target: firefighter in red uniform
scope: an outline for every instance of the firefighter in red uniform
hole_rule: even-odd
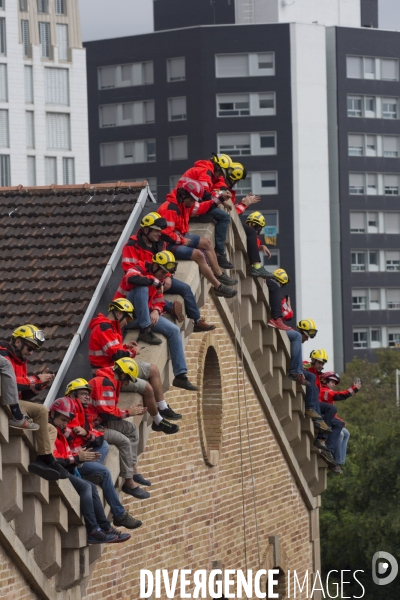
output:
[[[56,434],[55,428],[48,424],[48,412],[45,406],[28,401],[37,395],[47,386],[53,382],[54,375],[47,373],[42,373],[38,375],[27,375],[27,359],[35,350],[41,348],[45,340],[44,333],[32,324],[26,324],[15,329],[9,342],[0,342],[0,354],[11,363],[15,374],[18,392],[20,398],[19,406],[38,427],[34,427],[37,431],[35,436],[37,445],[38,455],[35,460],[28,467],[29,471],[47,480],[56,480],[67,477],[66,471],[56,462],[52,452]],[[17,414],[13,412],[10,421],[11,426],[33,429],[29,425],[30,421],[22,415],[25,424],[19,419]]]
[[[54,447],[54,452],[58,462],[67,472],[67,477],[79,495],[81,512],[84,518],[87,531],[87,543],[92,544],[125,542],[131,538],[130,534],[124,534],[113,528],[111,524],[106,518],[102,504],[95,484],[84,480],[76,474],[76,467],[80,464],[79,457],[73,454],[64,433],[65,429],[70,421],[74,416],[72,404],[70,398],[64,397],[54,401],[50,407],[49,420],[56,429],[57,435]],[[141,521],[134,519],[127,513],[130,518],[130,528],[134,529],[141,526]],[[91,452],[87,450],[88,460],[92,460]]]
[[[151,262],[153,257],[158,253],[166,249],[167,242],[162,241],[162,230],[166,228],[167,222],[157,212],[152,212],[143,217],[140,227],[136,235],[131,236],[129,240],[125,245],[122,252],[122,267],[125,273],[131,266],[140,262]],[[173,294],[181,295],[184,300],[187,317],[194,320],[194,332],[203,332],[215,329],[215,325],[207,323],[201,316],[193,293],[189,285],[172,276],[164,278],[164,295]],[[184,318],[180,301],[176,306],[176,302],[172,303],[165,298],[167,311],[174,316],[179,322],[183,322]]]
[[[215,292],[218,296],[233,297],[237,294],[237,290],[233,290],[227,287],[237,285],[237,280],[232,279],[222,271],[218,263],[216,254],[209,239],[188,233],[190,216],[205,214],[212,207],[214,202],[219,202],[218,199],[200,202],[204,194],[204,190],[200,182],[192,180],[180,180],[176,189],[167,195],[167,200],[159,207],[158,213],[167,220],[167,228],[163,230],[163,237],[168,243],[167,249],[171,251],[178,259],[195,261],[199,265],[200,273],[213,285]],[[209,262],[208,266],[204,252]]]
[[[112,367],[115,361],[121,358],[128,357],[133,358],[141,352],[136,342],[123,345],[122,332],[128,321],[133,321],[134,307],[130,301],[125,298],[117,298],[110,303],[107,317],[100,313],[91,322],[89,326],[90,331],[89,344],[89,359],[94,372],[100,367]],[[158,409],[161,416],[172,420],[180,420],[183,416],[175,412],[166,404],[159,370],[157,365],[137,360],[139,372],[136,382],[131,384],[129,391],[143,395],[145,404],[151,412]]]
[[[116,293],[115,297],[127,296],[135,307],[135,320],[131,326],[141,329],[137,340],[156,345],[161,344],[162,340],[155,335],[153,331],[163,334],[167,339],[174,375],[173,386],[196,392],[198,388],[187,379],[187,367],[185,359],[180,331],[176,324],[172,323],[162,315],[165,305],[163,294],[163,285],[166,277],[175,272],[177,265],[174,255],[168,251],[163,251],[153,256],[152,262],[140,262],[133,265],[125,274]]]

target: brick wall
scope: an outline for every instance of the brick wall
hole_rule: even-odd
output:
[[[34,594],[17,568],[15,564],[5,552],[3,548],[0,545],[0,599],[9,600],[38,600],[38,596]]]

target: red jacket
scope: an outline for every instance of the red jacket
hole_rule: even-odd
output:
[[[190,208],[186,207],[184,203],[178,203],[177,196],[177,190],[175,189],[167,195],[167,199],[158,209],[158,213],[167,220],[167,228],[163,230],[163,239],[169,243],[177,245],[184,243],[184,238],[189,229],[189,220],[191,216],[199,216],[206,213],[217,204],[221,204],[219,200],[209,200],[201,202],[196,201]]]
[[[110,368],[102,368],[97,371],[96,376],[89,381],[89,384],[92,388],[90,405],[97,411],[97,417],[103,421],[112,420],[119,420],[129,417],[129,412],[118,408],[119,399],[121,388],[121,383],[114,378],[114,371]],[[94,412],[92,409],[89,414],[94,418]]]
[[[57,427],[57,435],[56,440],[54,445],[53,454],[59,463],[66,468],[71,472],[79,461],[77,460],[77,456],[74,456],[69,445],[67,440],[62,430]]]
[[[310,361],[303,361],[303,368],[314,374],[316,377],[316,386],[320,392],[322,386],[320,378],[321,373],[319,373],[311,363]]]
[[[126,298],[131,290],[137,286],[143,286],[148,287],[148,306],[150,311],[157,310],[161,315],[164,310],[165,302],[162,291],[161,292],[162,281],[156,278],[149,270],[151,263],[145,262],[139,262],[134,266],[133,266],[127,271],[122,279],[113,299],[116,299],[122,297]]]
[[[30,400],[46,387],[46,384],[41,383],[40,379],[35,375],[28,375],[27,370],[27,361],[24,361],[16,357],[13,353],[12,347],[7,341],[2,341],[0,344],[0,355],[9,360],[12,365],[16,379],[19,399],[26,400]]]
[[[124,345],[122,339],[122,334],[119,322],[111,320],[100,313],[89,324],[90,333],[89,342],[89,360],[92,367],[95,368],[110,366],[117,360],[124,357],[130,357],[134,358],[136,354],[135,350],[131,350]],[[117,295],[114,299],[121,296]]]
[[[352,386],[346,390],[340,391],[332,390],[326,386],[321,384],[321,387],[319,397],[320,401],[329,403],[333,404],[337,401],[345,400],[350,397],[355,395],[359,391],[356,386]]]
[[[288,305],[286,297],[283,297],[281,301],[282,307],[282,316],[283,320],[291,320],[293,316],[293,311]]]
[[[87,417],[83,406],[80,400],[76,398],[70,398],[74,405],[74,411],[75,417],[68,424],[65,429],[64,434],[74,455],[78,449],[84,446],[89,446],[92,442],[94,446],[98,446],[97,438],[103,437],[102,433],[93,429],[91,421]],[[87,432],[87,436],[82,436],[76,435],[72,430],[76,427],[83,427]]]
[[[189,168],[182,176],[181,179],[192,179],[200,182],[204,189],[203,201],[211,200],[216,196],[214,192],[214,187],[221,178],[220,176],[215,175],[214,170],[215,164],[210,160],[199,160],[194,163],[193,167]]]
[[[143,243],[141,229],[139,229],[136,235],[131,236],[123,248],[122,253],[122,267],[124,272],[128,271],[131,267],[136,265],[139,262],[151,262],[154,255],[166,249],[167,243],[161,240],[152,244],[152,248]]]

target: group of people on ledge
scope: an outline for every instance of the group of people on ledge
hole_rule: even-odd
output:
[[[39,393],[53,382],[55,376],[46,371],[38,375],[28,375],[27,365],[30,355],[45,344],[45,334],[33,324],[24,324],[13,331],[9,340],[0,342],[0,363],[2,403],[8,407],[10,427],[36,431],[37,456],[28,468],[30,472],[48,480],[68,479],[79,495],[81,511],[87,530],[88,544],[125,542],[132,536],[116,528],[135,529],[143,524],[125,510],[116,491],[111,473],[104,464],[111,443],[118,448],[123,493],[141,500],[150,498],[147,488],[152,484],[137,470],[139,430],[131,418],[149,413],[153,431],[171,435],[180,432],[177,422],[183,418],[166,402],[159,370],[157,365],[139,360],[140,344],[162,345],[160,334],[166,338],[174,375],[172,386],[192,392],[198,388],[189,380],[180,330],[174,322],[182,323],[186,316],[193,321],[194,332],[201,333],[215,329],[216,325],[208,322],[201,315],[191,287],[176,278],[177,260],[196,262],[202,275],[210,282],[216,296],[235,298],[237,280],[225,272],[235,268],[225,253],[225,243],[232,207],[240,214],[261,198],[251,194],[237,202],[234,186],[247,175],[245,167],[224,154],[197,162],[185,172],[158,210],[145,215],[136,234],[131,236],[122,251],[123,277],[109,305],[107,315],[99,314],[91,320],[88,354],[92,372],[68,383],[63,396],[55,400],[48,409],[34,400]],[[269,290],[271,315],[268,326],[286,331],[290,341],[292,358],[289,377],[306,387],[305,414],[313,420],[317,434],[315,444],[333,472],[342,472],[349,434],[343,421],[338,418],[334,403],[356,393],[361,385],[360,381],[343,393],[335,389],[341,378],[334,372],[321,372],[328,358],[324,350],[312,350],[309,363],[302,363],[301,344],[315,337],[318,329],[312,320],[301,320],[294,330],[284,323],[293,317],[289,296],[283,296],[282,289],[290,280],[283,268],[269,273],[261,263],[260,253],[271,255],[259,236],[266,223],[261,212],[252,212],[244,221],[251,277],[264,279]],[[210,214],[215,222],[215,245],[205,238],[189,233],[189,218]],[[139,393],[143,403],[122,410],[119,406],[121,390]],[[112,523],[106,517],[96,486],[101,486],[112,515]],[[123,343],[124,331],[138,329],[137,341]],[[167,300],[171,294],[180,295],[184,302]]]

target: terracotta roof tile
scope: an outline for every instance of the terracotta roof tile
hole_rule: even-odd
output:
[[[45,330],[46,342],[42,349],[34,354],[30,362],[31,372],[39,372],[48,367],[52,373],[58,370],[68,347],[79,326],[99,280],[132,211],[144,183],[107,184],[76,186],[57,186],[30,188],[0,188],[0,242],[1,248],[0,273],[0,339],[9,339],[12,330],[21,324],[30,322]]]

